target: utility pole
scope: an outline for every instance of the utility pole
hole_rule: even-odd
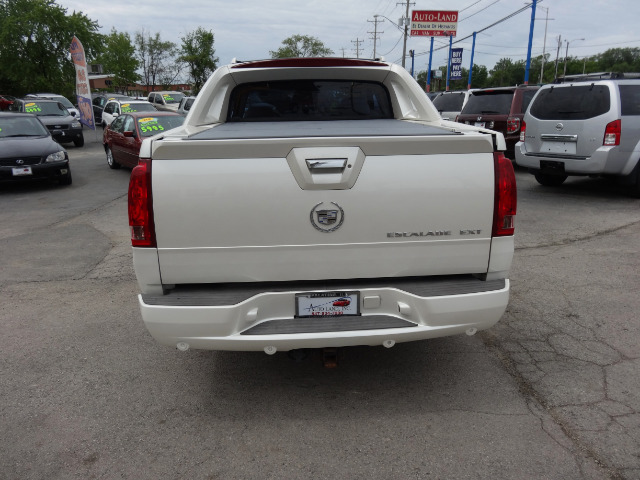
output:
[[[361,58],[359,57],[360,51],[360,43],[364,42],[364,40],[357,39],[354,41],[352,41],[350,42],[356,45],[356,58]]]
[[[554,80],[557,78],[558,70],[559,53],[562,43],[561,36],[560,34],[557,38],[558,42],[556,59],[555,64],[555,69]]]
[[[406,48],[408,33],[408,29],[410,21],[409,14],[409,5],[415,5],[415,3],[411,3],[410,0],[406,0],[406,13],[403,18],[404,30],[404,41],[403,46],[402,63],[402,67],[405,67],[406,52]],[[404,5],[404,1],[403,3],[397,3],[397,5]]]
[[[545,26],[545,30],[543,44],[543,52],[541,66],[541,71],[540,76],[539,83],[543,84],[543,76],[544,68],[546,57],[546,43],[547,29],[547,25],[549,20],[556,20],[552,18],[550,19],[548,16],[549,12],[549,8],[540,6],[538,7],[546,10]]]
[[[382,23],[385,21],[383,20],[378,20],[379,15],[374,15],[374,20],[370,21],[371,20],[367,20],[367,22],[372,23],[374,23],[374,32],[367,32],[370,34],[374,34],[372,38],[374,43],[373,55],[373,59],[376,59],[376,50],[377,42],[379,38],[377,27],[378,23]],[[381,31],[380,34],[385,32]]]
[[[343,47],[341,47],[342,53],[342,57],[345,58],[345,50],[347,50]]]

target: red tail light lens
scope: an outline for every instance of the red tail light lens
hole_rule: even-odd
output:
[[[132,246],[137,247],[156,247],[155,230],[152,203],[151,176],[151,159],[140,159],[138,164],[132,171],[130,179],[128,194],[128,212],[131,235]]]
[[[514,218],[516,214],[517,204],[517,194],[515,174],[511,160],[505,157],[502,152],[494,152],[495,182],[494,205],[494,216],[492,232],[492,236],[496,237],[503,236],[510,236],[514,234]]]
[[[521,142],[525,142],[526,124],[527,123],[523,120],[521,123],[520,135],[519,140]]]
[[[507,120],[507,133],[509,134],[513,134],[519,131],[520,129],[520,122],[521,124],[520,118],[516,117],[509,117]]]
[[[606,127],[603,142],[603,146],[616,146],[620,144],[621,130],[621,120],[619,119],[609,123]]]

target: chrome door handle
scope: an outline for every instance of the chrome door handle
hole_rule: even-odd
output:
[[[308,168],[311,172],[318,172],[318,173],[337,170],[342,171],[345,169],[347,162],[347,158],[337,158],[333,159],[329,158],[324,159],[306,159],[306,163]]]

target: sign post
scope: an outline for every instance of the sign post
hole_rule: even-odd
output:
[[[80,41],[74,36],[71,44],[70,51],[73,63],[74,63],[76,72],[76,94],[79,113],[80,111],[80,122],[95,131],[95,126],[92,102],[88,77],[86,60],[83,47]]]

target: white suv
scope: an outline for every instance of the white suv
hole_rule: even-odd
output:
[[[185,95],[183,93],[174,91],[160,91],[149,93],[148,101],[154,105],[158,110],[163,111],[177,112],[180,102]]]
[[[110,124],[120,115],[125,113],[144,112],[152,112],[158,110],[151,104],[145,100],[112,99],[107,102],[102,113],[102,126],[105,127]]]

